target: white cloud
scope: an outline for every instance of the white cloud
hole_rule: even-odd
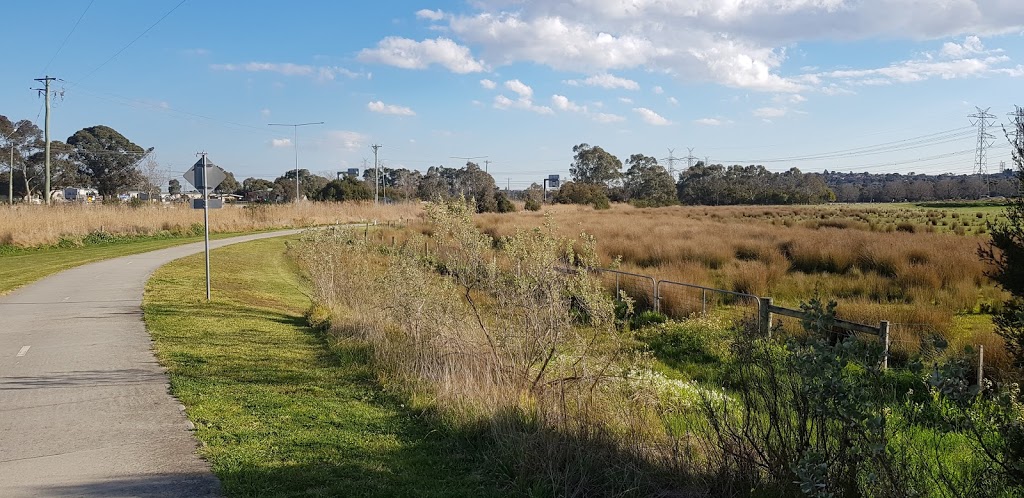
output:
[[[752,113],[754,116],[767,119],[772,118],[783,117],[788,113],[788,109],[784,108],[774,107],[760,107],[762,108],[755,109]]]
[[[946,42],[940,51],[940,55],[949,58],[962,58],[966,56],[984,52],[984,46],[979,37],[973,36],[967,36],[963,44],[958,44],[954,42]]]
[[[279,74],[286,76],[296,76],[311,77],[321,81],[330,81],[339,76],[343,76],[353,79],[364,77],[368,79],[372,76],[368,73],[355,72],[343,67],[335,66],[317,66],[289,63],[248,62],[237,64],[210,64],[210,68],[217,71],[260,72],[267,72]]]
[[[426,9],[422,9],[416,12],[416,18],[423,19],[433,21],[437,21],[441,20],[445,17],[445,13],[441,9],[435,10]]]
[[[552,95],[552,105],[557,109],[562,111],[581,112],[587,112],[586,106],[581,106],[573,102],[565,96],[559,95]]]
[[[200,57],[207,56],[211,54],[210,50],[203,48],[195,48],[193,49],[186,49],[181,52],[184,55]]]
[[[386,104],[381,101],[372,101],[374,102],[369,102],[367,106],[370,111],[383,114],[401,116],[415,116],[416,114],[412,109],[408,107]]]
[[[547,106],[538,106],[533,103],[532,100],[522,98],[515,100],[510,99],[503,95],[497,95],[494,100],[494,107],[498,109],[505,110],[511,109],[513,108],[526,110],[544,115],[549,115],[554,114],[554,110]]]
[[[664,93],[664,91],[662,87],[660,86],[655,86],[652,88],[652,92],[659,95]]]
[[[853,69],[837,70],[818,74],[821,78],[839,80],[848,84],[866,86],[916,82],[938,77],[942,79],[955,79],[973,76],[980,76],[999,72],[999,68],[994,67],[1010,60],[1005,56],[989,56],[981,58],[969,58],[941,61],[927,60],[913,60],[897,62],[885,67],[866,69]]]
[[[711,126],[720,126],[725,123],[723,120],[716,118],[702,118],[694,121],[694,123],[702,125]]]
[[[436,62],[455,72],[487,71],[489,65],[536,64],[559,70],[600,76],[618,70],[640,70],[674,77],[681,80],[707,82],[742,89],[775,93],[801,93],[830,85],[814,66],[806,65],[795,75],[787,74],[787,49],[805,42],[838,41],[846,43],[875,39],[918,41],[957,38],[931,54],[946,60],[968,58],[983,60],[983,38],[1000,33],[1019,33],[1024,25],[1024,11],[1015,0],[935,0],[928,2],[904,0],[542,0],[473,0],[465,13],[455,14],[423,9],[416,16],[440,22],[432,28],[443,29],[459,43],[446,38],[419,42],[398,38],[384,38],[377,47],[362,51],[360,59],[410,68],[422,68]],[[442,58],[447,64],[419,56],[416,44],[443,42],[449,44],[443,52],[459,52]],[[998,64],[988,74],[1007,73],[1014,70]],[[863,84],[877,84],[892,77],[876,76]],[[566,83],[584,85],[582,81],[570,80]]]
[[[633,100],[631,98],[623,97],[619,97],[618,100],[623,103],[626,104],[633,104]]]
[[[533,91],[531,87],[525,84],[516,78],[515,80],[510,80],[505,82],[505,87],[510,90],[516,93],[520,96],[520,99],[532,99]]]
[[[271,110],[268,108],[264,108],[260,110],[260,114],[262,118],[269,118],[271,115]]]
[[[494,107],[502,110],[511,108],[515,103],[514,101],[503,95],[497,95],[494,100]]]
[[[518,79],[505,81],[504,87],[517,94],[518,98],[513,100],[503,95],[497,95],[494,100],[494,108],[505,110],[513,108],[527,110],[540,114],[547,115],[554,114],[553,108],[546,106],[535,105],[533,101],[533,89]]]
[[[615,89],[619,88],[629,90],[639,90],[639,84],[635,81],[629,79],[618,77],[607,73],[603,73],[586,78],[583,80],[568,80],[564,83],[574,86],[578,86],[582,85],[599,87],[607,89]]]
[[[288,138],[281,139],[271,139],[271,146],[274,148],[283,148],[292,146],[292,140]]]
[[[482,72],[486,70],[484,63],[473,58],[470,49],[447,38],[442,37],[420,41],[399,37],[386,37],[379,42],[377,48],[362,50],[358,56],[359,60],[384,64],[407,69],[424,69],[435,63],[453,72],[461,74],[477,72]]]
[[[480,85],[484,88],[490,90],[492,90],[496,88],[496,84],[494,81],[487,79],[484,79],[480,80]]]
[[[366,144],[369,138],[367,135],[353,131],[335,130],[326,132],[326,141],[330,147],[347,151],[352,151],[360,149]]]
[[[619,115],[607,113],[594,113],[589,116],[596,122],[606,124],[624,121],[625,119],[624,117]]]
[[[674,97],[668,97],[667,102],[674,106],[675,106],[679,104],[679,100]]]
[[[643,120],[649,124],[657,126],[665,126],[673,124],[668,120],[654,111],[643,107],[638,108],[634,108],[633,111],[640,115]]]

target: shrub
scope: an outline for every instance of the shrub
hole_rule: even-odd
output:
[[[524,208],[529,211],[541,211],[541,203],[537,200],[531,197],[527,197],[525,201]]]

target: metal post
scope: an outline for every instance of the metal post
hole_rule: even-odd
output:
[[[279,123],[271,123],[267,126],[289,126],[293,127],[293,133],[294,163],[296,189],[294,202],[298,203],[300,195],[299,170],[298,165],[297,131],[297,128],[301,126],[318,125],[324,124],[324,122],[311,122],[307,123],[297,123],[293,124]]]
[[[293,141],[295,172],[296,187],[295,202],[297,203],[299,199],[300,195],[300,185],[299,178],[298,159],[297,136],[297,126],[293,126]]]
[[[204,234],[205,256],[206,284],[206,296],[207,302],[211,300],[210,260],[209,235],[209,189],[207,183],[207,157],[205,153],[202,155],[203,165],[202,181],[203,187],[204,209]]]
[[[10,161],[9,182],[8,197],[9,201],[9,205],[13,206],[13,182],[14,166],[13,162],[14,158],[14,146],[11,142],[10,155]]]
[[[706,317],[707,313],[706,288],[701,290],[702,296],[702,317]]]
[[[883,345],[883,353],[881,366],[882,370],[888,370],[888,365],[890,345],[889,321],[880,321],[879,332]]]
[[[977,372],[977,384],[980,390],[983,388],[983,379],[984,357],[984,345],[979,345],[979,352]]]
[[[771,316],[771,308],[773,304],[773,299],[770,297],[759,298],[758,321],[759,332],[763,336],[771,338],[772,323]]]
[[[616,291],[615,295],[615,299],[619,299],[620,293],[620,275],[616,273],[615,275]]]

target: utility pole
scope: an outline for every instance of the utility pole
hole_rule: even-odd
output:
[[[8,195],[9,205],[13,206],[13,185],[14,163],[14,144],[12,139],[20,127],[15,126],[9,135],[5,139],[10,147],[9,177],[9,184]]]
[[[51,162],[50,135],[50,82],[57,79],[49,76],[45,76],[34,80],[44,83],[44,89],[34,89],[44,94],[45,98],[45,116],[44,129],[45,151],[44,157],[45,167],[45,187],[44,196],[46,205],[50,205],[50,190],[51,186],[50,181],[51,175],[50,166]]]
[[[299,170],[298,165],[297,129],[299,126],[320,125],[324,124],[324,122],[310,122],[308,123],[287,124],[279,123],[271,123],[267,126],[289,126],[293,127],[293,143],[295,162],[294,164],[295,168],[295,181],[296,189],[294,202],[298,203],[300,196]]]
[[[987,149],[993,144],[994,136],[987,131],[996,117],[988,112],[990,108],[982,109],[976,106],[976,113],[967,116],[974,120],[971,124],[978,128],[978,134],[975,159],[974,172],[987,184]]]
[[[489,164],[492,162],[488,160],[486,160],[484,161],[485,165],[485,173],[488,173],[489,175]]]
[[[378,150],[383,146],[379,144],[374,144],[370,146],[372,147],[374,154],[374,171],[375,187],[374,191],[375,199],[375,205],[379,204],[378,186],[380,182],[379,168],[378,157]]]

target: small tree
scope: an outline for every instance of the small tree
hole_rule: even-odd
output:
[[[1016,113],[1010,130],[1003,129],[1012,146],[1012,157],[1016,166],[1015,179],[1018,194],[1011,198],[1006,209],[1006,222],[990,225],[991,241],[979,249],[979,255],[983,260],[992,264],[993,269],[986,274],[1012,295],[1002,311],[993,318],[997,333],[1005,339],[1007,350],[1013,355],[1017,368],[1024,368],[1024,108],[1016,107]]]

